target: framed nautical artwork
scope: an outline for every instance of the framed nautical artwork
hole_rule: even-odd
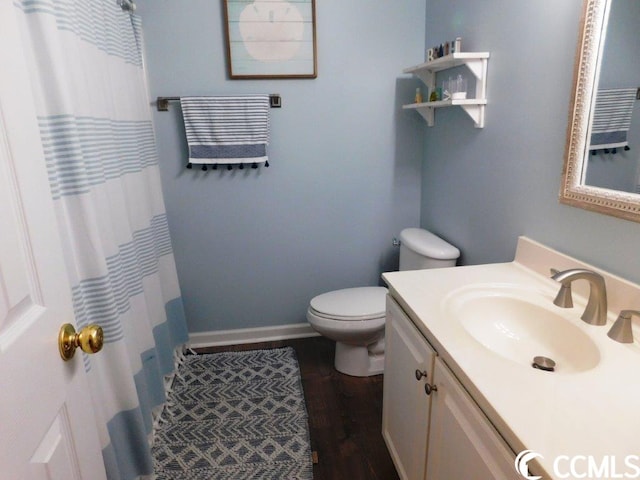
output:
[[[317,78],[315,11],[315,0],[223,0],[226,24],[227,44],[227,56],[229,75],[233,79]]]

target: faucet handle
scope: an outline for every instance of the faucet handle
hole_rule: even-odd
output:
[[[633,315],[640,317],[640,311],[634,310],[622,310],[614,324],[607,334],[611,338],[616,341],[622,343],[633,343],[634,339],[633,336],[631,320]]]

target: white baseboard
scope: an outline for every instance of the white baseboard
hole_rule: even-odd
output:
[[[190,333],[188,346],[192,348],[198,348],[214,346],[220,346],[282,340],[288,339],[314,337],[320,335],[307,323],[287,325],[215,331]]]

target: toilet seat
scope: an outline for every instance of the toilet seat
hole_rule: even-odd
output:
[[[361,321],[379,319],[385,317],[385,308],[387,288],[381,287],[357,287],[328,292],[317,296],[312,299],[310,303],[309,311],[316,316],[330,320],[347,321]]]

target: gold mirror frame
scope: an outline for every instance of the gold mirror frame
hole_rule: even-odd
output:
[[[581,208],[606,214],[640,223],[640,195],[590,186],[584,184],[584,163],[587,158],[587,150],[590,131],[591,106],[599,70],[599,57],[608,15],[609,0],[584,0],[581,35],[579,39],[574,70],[574,81],[569,119],[560,193],[560,202]]]

